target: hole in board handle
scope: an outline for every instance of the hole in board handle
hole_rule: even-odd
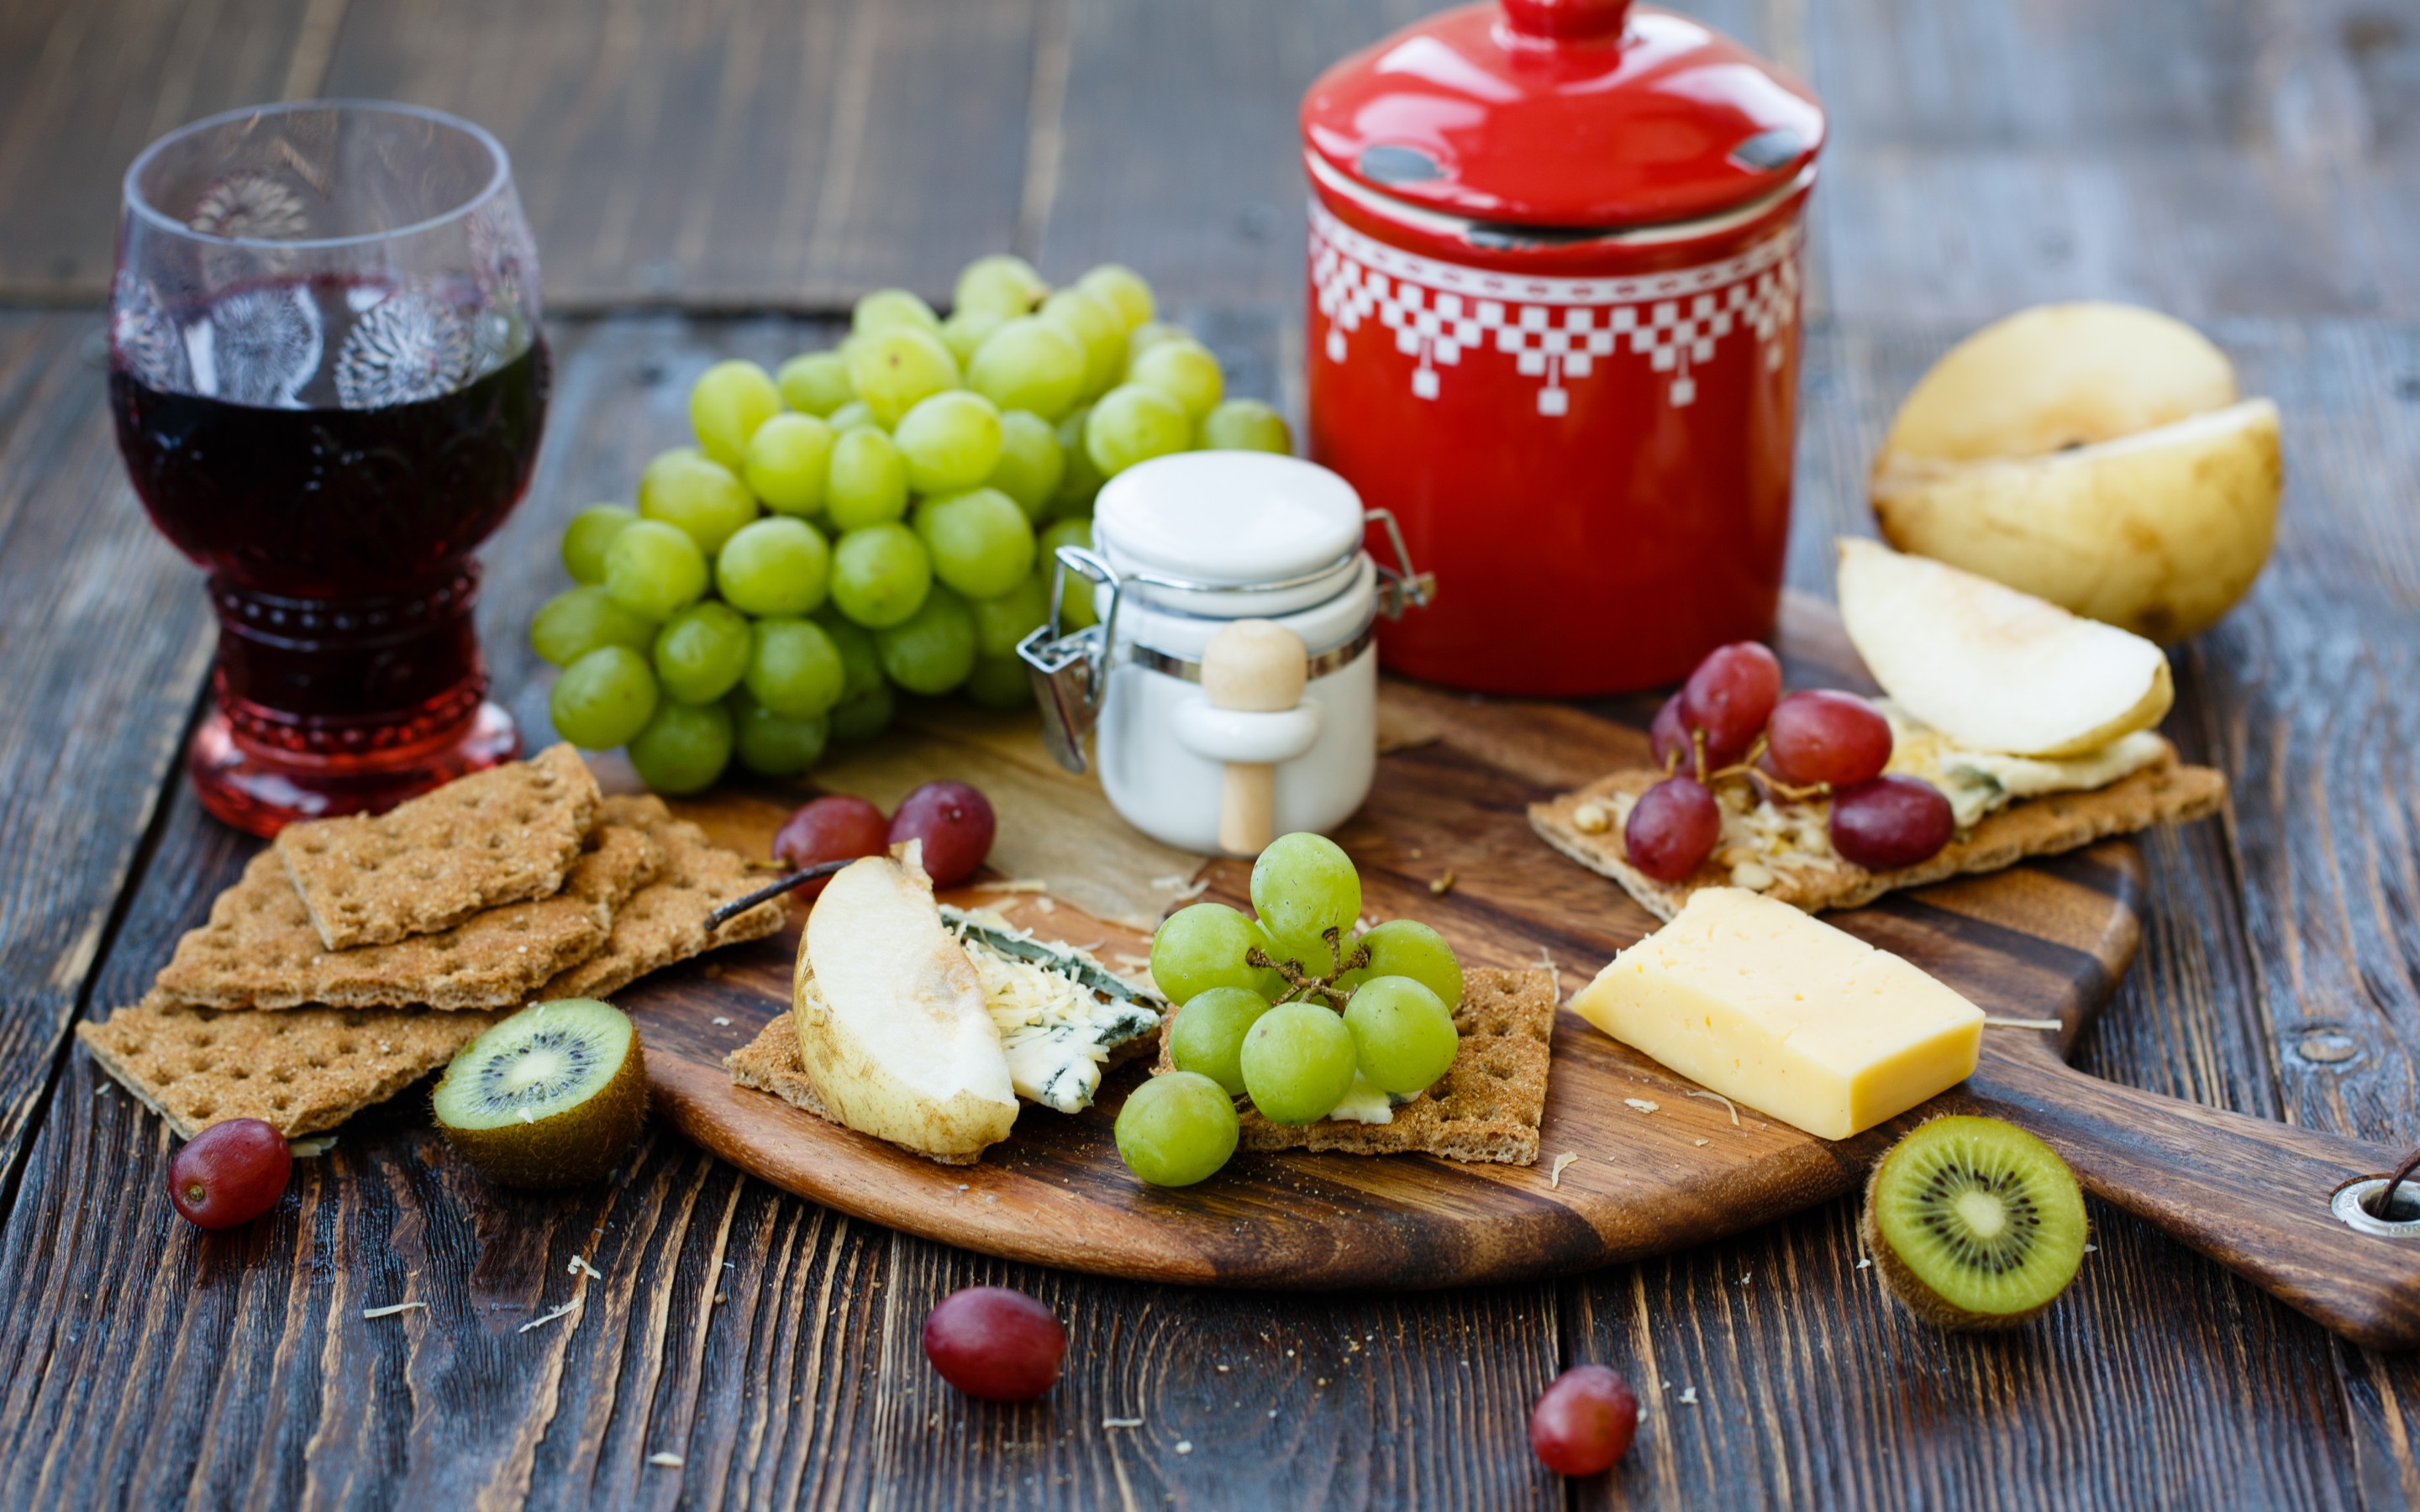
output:
[[[2368,1177],[2350,1182],[2336,1190],[2330,1208],[2337,1218],[2358,1232],[2389,1238],[2420,1239],[2420,1195],[2408,1180],[2395,1193],[2390,1212],[2382,1217],[2370,1211],[2367,1204],[2387,1185],[2386,1177]]]

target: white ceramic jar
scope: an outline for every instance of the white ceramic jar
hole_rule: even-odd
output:
[[[1408,573],[1388,516],[1365,511],[1353,486],[1324,468],[1295,458],[1250,452],[1192,452],[1155,459],[1120,473],[1102,488],[1095,506],[1094,550],[1062,549],[1051,622],[1018,647],[1033,675],[1052,753],[1071,770],[1084,771],[1083,735],[1095,731],[1097,768],[1108,797],[1125,819],[1163,842],[1192,851],[1219,851],[1222,779],[1229,763],[1273,766],[1274,832],[1332,830],[1357,810],[1370,790],[1375,765],[1376,618],[1426,600],[1427,581]],[[1239,619],[1266,620],[1294,634],[1308,658],[1302,695],[1291,710],[1249,711],[1215,707],[1202,682],[1202,662],[1214,635]],[[1060,631],[1062,595],[1091,589],[1098,624],[1071,635]],[[1401,570],[1380,569],[1361,545],[1371,522],[1387,532]]]

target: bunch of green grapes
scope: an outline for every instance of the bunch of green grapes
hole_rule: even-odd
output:
[[[1256,918],[1219,903],[1198,903],[1175,913],[1156,931],[1149,956],[1153,979],[1177,1011],[1167,1044],[1173,1071],[1150,1079],[1128,1098],[1115,1124],[1120,1153],[1139,1177],[1154,1185],[1190,1185],[1219,1169],[1234,1149],[1238,1132],[1233,1098],[1244,1097],[1270,1122],[1298,1126],[1327,1118],[1350,1098],[1375,1109],[1418,1094],[1445,1075],[1459,1047],[1452,1013],[1462,995],[1462,969],[1443,937],[1428,925],[1399,918],[1358,930],[1361,881],[1342,849],[1316,834],[1292,833],[1277,840],[1257,857],[1249,887]]]
[[[1291,451],[1285,422],[1265,403],[1227,397],[1218,359],[1181,328],[1157,320],[1152,288],[1129,269],[1104,264],[1055,292],[1020,258],[995,255],[964,269],[947,319],[908,290],[883,289],[859,300],[840,347],[792,358],[774,375],[747,361],[720,362],[700,377],[688,400],[696,445],[658,455],[641,476],[636,508],[595,504],[569,524],[561,551],[576,586],[546,604],[531,626],[537,654],[563,669],[551,700],[556,732],[587,749],[622,747],[650,787],[678,795],[709,786],[735,758],[751,772],[782,777],[811,769],[831,740],[867,740],[890,723],[894,689],[1011,708],[1032,698],[1015,645],[1047,619],[1056,549],[1091,544],[1092,502],[1104,479],[1150,457],[1193,448]],[[1063,613],[1078,627],[1092,622],[1090,598],[1074,597]]]

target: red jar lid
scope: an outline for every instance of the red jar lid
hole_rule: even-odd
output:
[[[1339,62],[1314,84],[1302,103],[1301,125],[1310,151],[1326,166],[1379,194],[1450,214],[1530,226],[1605,228],[1688,220],[1738,207],[1790,185],[1811,162],[1823,142],[1825,116],[1810,90],[1777,69],[1695,20],[1623,0],[1504,0],[1440,13]]]

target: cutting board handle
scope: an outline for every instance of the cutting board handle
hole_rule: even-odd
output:
[[[2089,1191],[2223,1264],[2350,1341],[2382,1350],[2420,1348],[2420,1238],[2358,1232],[2331,1211],[2335,1195],[2347,1181],[2391,1171],[2406,1153],[2311,1130],[2223,1111],[2101,1081],[2058,1061],[2046,1033],[2034,1045],[1996,1044],[1962,1089],[1966,1109],[2016,1121],[2059,1150]]]

